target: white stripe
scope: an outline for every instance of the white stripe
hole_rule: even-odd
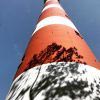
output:
[[[72,28],[78,32],[77,28],[75,26],[71,21],[72,20],[70,20],[67,18],[66,18],[59,16],[50,16],[52,17],[48,17],[40,21],[37,25],[35,30],[32,35],[40,29],[46,26],[55,24],[59,24],[68,26]]]
[[[54,90],[56,86],[60,88],[66,85],[67,85],[68,82],[72,83],[72,82],[76,80],[78,82],[87,82],[87,87],[84,87],[84,90],[87,91],[91,91],[91,83],[93,89],[90,95],[88,96],[92,98],[91,99],[92,100],[94,100],[93,98],[97,97],[98,95],[99,97],[98,93],[100,94],[98,91],[97,93],[97,87],[98,89],[97,84],[99,87],[100,79],[100,70],[97,69],[91,66],[82,64],[78,64],[80,65],[78,67],[75,62],[67,62],[69,63],[63,62],[56,62],[52,63],[44,64],[42,66],[40,65],[41,66],[36,66],[23,73],[17,77],[14,81],[7,97],[6,100],[30,100],[29,97],[30,90],[33,85],[33,88],[31,89],[33,89],[38,86],[40,82],[44,79],[45,79],[50,76],[54,76],[55,78],[55,83],[56,81],[55,85],[53,82]],[[41,95],[45,93],[46,93],[47,88],[42,89],[44,90],[41,89],[39,93],[38,91],[38,90],[34,93],[38,92],[38,93],[35,97],[34,100],[44,100],[45,95]],[[74,66],[71,67],[76,67],[77,67],[73,73],[71,70],[72,68],[71,69],[70,64]],[[27,89],[28,87],[30,88],[25,92],[25,93],[21,95],[21,93],[22,91]],[[62,95],[59,100],[70,100],[68,99],[62,99],[63,97]],[[53,69],[48,70],[51,65],[54,66],[51,68]],[[48,87],[48,91],[50,89],[51,85],[49,85]],[[59,75],[58,76],[54,74],[55,72]],[[62,84],[60,85],[59,86],[60,82],[61,81],[62,81]],[[62,78],[63,76],[63,79],[61,80],[58,79]],[[42,86],[41,84],[41,87],[44,86],[44,82]],[[61,71],[62,71],[62,74],[59,74]],[[85,100],[90,100],[90,99],[84,99]],[[19,98],[16,97],[19,95]],[[65,95],[66,97],[69,95]],[[54,96],[54,100],[56,99]],[[73,65],[74,63],[76,65]],[[54,67],[55,70],[53,70]],[[70,91],[69,92],[70,94]],[[10,98],[11,97],[13,98]]]
[[[44,8],[42,11],[42,12],[50,8],[54,8],[52,7],[58,8],[64,11],[62,7],[58,4],[51,4],[45,7]]]

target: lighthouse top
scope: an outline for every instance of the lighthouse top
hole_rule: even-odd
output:
[[[44,0],[44,3],[48,1],[61,1],[59,0]]]

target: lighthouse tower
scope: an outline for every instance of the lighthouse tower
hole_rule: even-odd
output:
[[[12,85],[8,94],[6,100],[100,100],[100,64],[96,59],[94,55],[73,23],[68,15],[61,6],[59,2],[61,1],[59,0],[44,0],[44,7],[38,20],[38,22],[26,49],[25,53],[19,66],[14,78]]]

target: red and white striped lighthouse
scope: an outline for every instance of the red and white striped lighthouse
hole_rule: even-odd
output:
[[[10,90],[6,99],[7,100],[100,100],[100,64],[96,59],[94,55],[75,26],[59,3],[60,0],[44,0],[44,7],[38,20],[38,22],[34,31],[32,35],[32,37],[28,45],[24,55],[16,73],[15,77]]]

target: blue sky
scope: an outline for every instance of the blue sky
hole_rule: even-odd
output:
[[[43,1],[41,0],[0,0],[0,47],[0,68],[1,66],[0,75],[0,100],[4,100],[7,93],[12,82],[14,75],[22,57],[28,42],[34,29],[39,15],[43,6]],[[78,29],[83,36],[94,53],[99,60],[100,60],[100,52],[99,54],[100,48],[100,5],[100,0],[62,0],[61,3],[61,4],[63,7],[67,12]]]

